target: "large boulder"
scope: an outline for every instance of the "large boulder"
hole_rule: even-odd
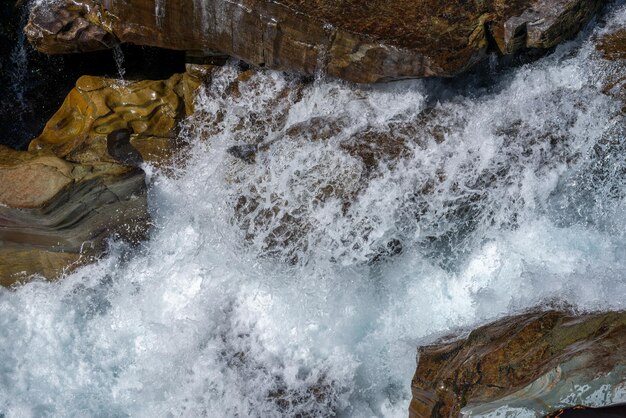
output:
[[[593,402],[601,398],[592,396],[600,391],[604,402],[611,402],[626,385],[626,312],[601,313],[578,315],[557,311],[529,313],[506,318],[474,330],[467,338],[421,348],[418,365],[412,384],[413,398],[410,405],[410,418],[446,418],[457,417],[461,414],[487,414],[503,406],[528,408],[538,414],[547,413],[555,409]]]
[[[144,172],[137,168],[105,162],[89,164],[74,164],[61,159],[46,151],[36,152],[16,151],[0,145],[0,285],[9,285],[35,274],[54,279],[65,271],[91,260],[105,250],[107,237],[119,237],[134,243],[141,240],[147,231],[149,220]]]
[[[547,50],[577,33],[603,2],[599,0],[498,0],[450,2],[435,0],[390,0],[386,1],[338,0],[207,0],[203,1],[191,0],[57,0],[42,3],[33,8],[25,31],[29,39],[39,50],[51,54],[78,52],[109,48],[120,43],[129,43],[184,50],[217,50],[256,65],[308,74],[321,70],[333,76],[356,82],[368,83],[405,78],[456,75],[482,60],[490,49],[507,55],[529,48]]]

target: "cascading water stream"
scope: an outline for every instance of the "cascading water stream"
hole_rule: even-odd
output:
[[[9,78],[11,85],[11,90],[15,97],[17,106],[21,109],[25,108],[24,95],[24,87],[26,75],[28,70],[28,66],[25,35],[20,31],[18,35],[18,42],[16,43],[10,56],[10,67],[9,72],[10,76]]]
[[[622,68],[601,59],[593,44],[594,36],[626,23],[626,7],[617,4],[604,27],[562,46],[543,60],[498,74],[488,88],[470,80],[464,89],[442,81],[411,81],[367,87],[320,79],[310,85],[277,72],[257,71],[231,95],[240,72],[234,64],[220,69],[197,99],[196,112],[185,123],[181,134],[192,146],[185,163],[168,174],[148,166],[154,231],[139,251],[112,241],[110,255],[54,283],[35,281],[12,290],[0,290],[0,416],[73,416],[105,414],[112,416],[406,416],[416,347],[440,336],[540,304],[569,303],[583,310],[626,308],[626,143],[621,103],[601,93],[607,78]],[[242,143],[259,147],[252,165],[233,157],[226,150]],[[620,401],[620,392],[610,392],[602,401]],[[530,416],[524,411],[509,411],[509,416]],[[591,387],[579,399],[596,395]]]

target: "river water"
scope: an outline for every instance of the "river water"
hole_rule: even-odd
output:
[[[278,72],[257,71],[232,94],[232,84],[240,72],[234,63],[221,68],[198,97],[196,112],[185,123],[181,134],[191,145],[184,162],[165,172],[147,166],[154,226],[149,240],[136,250],[112,241],[109,255],[53,284],[39,279],[12,290],[0,289],[0,417],[75,416],[192,417],[251,416],[406,416],[417,346],[536,305],[570,304],[582,310],[626,309],[626,137],[622,104],[601,92],[608,81],[624,68],[602,59],[592,43],[598,35],[626,24],[626,8],[621,1],[592,29],[537,62],[506,69],[494,62],[489,72],[452,81],[408,81],[366,88],[319,77],[309,84]],[[354,152],[369,137],[396,137],[402,151]],[[262,142],[254,164],[247,164],[226,152],[232,145]],[[523,411],[509,411],[508,416],[529,416]]]

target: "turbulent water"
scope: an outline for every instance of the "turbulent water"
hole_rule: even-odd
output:
[[[232,85],[240,73],[235,64],[222,68],[198,98],[196,113],[185,124],[181,133],[191,146],[185,163],[164,172],[148,166],[154,230],[142,249],[129,249],[122,243],[111,243],[111,255],[56,282],[35,281],[12,290],[0,290],[0,416],[210,416],[406,416],[417,346],[454,332],[540,304],[567,303],[584,310],[626,309],[626,143],[621,104],[601,92],[608,79],[623,69],[601,59],[592,42],[598,34],[626,23],[626,7],[620,2],[597,28],[535,63],[456,81],[412,81],[362,88],[320,77],[309,83],[272,71],[256,73],[233,94]],[[254,164],[244,163],[226,151],[235,144],[261,143]],[[399,149],[377,149],[376,135],[387,135]],[[376,152],[358,148],[364,142]]]

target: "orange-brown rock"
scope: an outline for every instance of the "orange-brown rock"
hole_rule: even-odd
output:
[[[578,315],[557,311],[529,313],[504,319],[477,329],[464,339],[421,348],[418,365],[412,384],[413,397],[409,409],[411,418],[444,418],[459,417],[461,413],[471,415],[489,413],[502,406],[527,408],[538,414],[550,412],[555,409],[585,403],[585,393],[590,396],[594,389],[606,388],[604,398],[610,403],[611,390],[617,391],[626,384],[626,312],[601,313]]]
[[[89,164],[77,164],[62,160],[48,151],[31,152],[17,151],[0,145],[0,285],[8,285],[37,273],[51,280],[57,277],[64,271],[88,261],[102,253],[107,238],[116,236],[134,242],[141,239],[147,231],[149,218],[148,214],[144,173],[136,168],[104,162],[96,162]]]
[[[186,73],[176,74],[166,80],[128,81],[89,76],[83,76],[77,81],[76,86],[67,96],[62,106],[46,125],[42,134],[30,143],[29,150],[49,150],[59,157],[75,163],[116,162],[107,152],[106,139],[108,134],[119,129],[128,129],[132,130],[131,143],[141,154],[144,160],[153,163],[162,163],[168,160],[179,147],[177,140],[177,125],[187,115],[193,112],[193,102],[196,90],[202,82],[198,76]]]
[[[500,0],[445,2],[437,0],[398,0],[376,1],[348,0],[234,0],[154,0],[61,0],[34,7],[25,31],[30,41],[40,50],[47,53],[66,53],[107,48],[116,43],[128,43],[186,50],[215,50],[241,59],[252,64],[309,74],[320,71],[351,81],[367,83],[412,77],[453,76],[469,68],[484,58],[489,47],[509,55],[526,48],[547,49],[574,35],[602,4],[602,0]]]

